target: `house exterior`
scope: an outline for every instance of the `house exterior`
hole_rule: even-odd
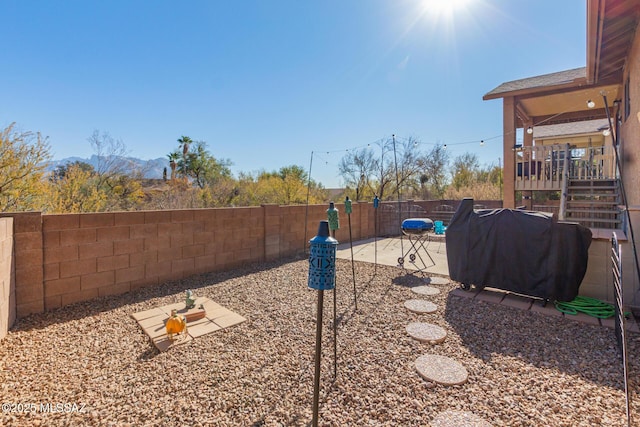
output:
[[[640,0],[587,0],[587,63],[584,67],[506,82],[485,94],[483,100],[503,99],[504,207],[532,206],[532,195],[537,191],[557,191],[560,195],[559,219],[581,222],[592,229],[594,239],[589,254],[589,266],[581,290],[582,294],[613,301],[610,259],[610,239],[613,232],[622,240],[625,304],[640,307],[639,281],[631,230],[640,233],[640,33],[638,26],[640,15]],[[520,128],[524,143],[516,145],[516,136]]]

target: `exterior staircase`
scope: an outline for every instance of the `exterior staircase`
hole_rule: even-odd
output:
[[[617,229],[622,226],[621,211],[619,207],[621,200],[619,183],[618,179],[592,179],[586,180],[574,179],[570,179],[567,188],[565,206],[565,221],[576,222],[590,228],[598,228]]]

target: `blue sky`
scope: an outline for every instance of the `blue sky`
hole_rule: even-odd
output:
[[[0,0],[0,59],[0,127],[16,122],[20,130],[38,131],[47,136],[55,159],[73,156],[88,157],[94,153],[87,139],[96,129],[123,141],[130,155],[145,159],[166,157],[182,134],[205,142],[215,158],[231,160],[233,173],[275,169],[294,164],[308,169],[313,151],[312,178],[329,188],[342,184],[336,167],[347,149],[363,146],[394,134],[401,138],[415,137],[422,142],[419,148],[428,152],[436,143],[446,144],[453,157],[468,152],[476,153],[483,164],[498,164],[501,148],[502,132],[502,102],[481,100],[484,94],[505,81],[585,66],[586,46],[586,0],[457,0],[460,5],[447,11],[432,4],[434,0],[317,0],[103,1],[50,1]],[[482,148],[478,141],[488,140]]]

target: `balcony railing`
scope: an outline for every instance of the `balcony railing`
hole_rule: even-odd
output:
[[[515,150],[515,190],[543,190],[560,191],[563,187],[563,178],[583,180],[613,179],[617,177],[613,147],[605,146],[579,148],[571,147],[567,144],[521,147]]]

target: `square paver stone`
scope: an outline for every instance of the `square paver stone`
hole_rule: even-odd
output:
[[[541,313],[541,314],[549,316],[563,317],[565,315],[561,311],[557,310],[553,302],[548,302],[545,306],[539,301],[534,301],[531,306],[530,309],[531,312]]]
[[[192,325],[188,325],[188,334],[194,338],[196,338],[216,331],[222,329],[222,327],[211,321],[207,319],[206,322],[191,326]]]
[[[502,305],[518,308],[524,310],[529,310],[533,302],[532,298],[529,298],[522,296],[511,294],[507,294],[501,302]]]
[[[214,322],[222,328],[229,327],[246,321],[245,318],[233,312],[229,312],[229,314],[215,319]]]
[[[160,324],[157,324],[151,325],[145,328],[143,328],[143,330],[152,340],[156,338],[158,338],[162,336],[166,336],[166,330],[165,326],[164,321]]]
[[[182,311],[186,311],[185,304],[184,302],[179,302],[171,304],[160,307],[160,311],[161,309],[167,316],[171,316],[171,311],[175,309],[179,312]]]
[[[459,297],[473,299],[478,293],[477,291],[473,290],[466,291],[460,288],[456,288],[450,291],[450,295],[454,295]]]
[[[503,292],[484,289],[483,291],[479,292],[475,299],[481,301],[492,303],[500,303],[506,294]]]
[[[206,318],[210,319],[210,320],[214,321],[218,318],[223,317],[233,312],[229,310],[224,307],[219,307],[211,310],[206,310]]]
[[[169,350],[171,348],[188,343],[193,339],[189,334],[176,337],[173,341],[169,340],[168,336],[166,334],[160,337],[156,338],[152,340],[155,346],[162,352]]]
[[[165,323],[168,318],[169,317],[165,314],[163,313],[159,315],[141,320],[137,320],[139,324],[143,329],[144,330],[148,328],[154,328],[159,325],[163,327],[164,327]]]
[[[175,303],[132,314],[132,317],[136,320],[158,349],[162,352],[179,345],[189,342],[193,339],[243,322],[247,319],[205,297],[197,297],[195,308],[187,310],[183,302]],[[176,336],[173,341],[169,340],[166,331],[165,324],[174,308],[180,314],[184,315],[205,309],[205,317],[187,323],[187,332]]]
[[[165,314],[161,309],[157,308],[152,308],[154,309],[146,310],[141,312],[135,313],[131,316],[136,320],[138,321],[142,320],[156,316]]]

